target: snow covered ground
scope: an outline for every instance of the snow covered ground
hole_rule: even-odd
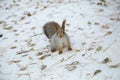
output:
[[[3,34],[3,37],[0,37],[0,80],[120,80],[120,23],[120,0],[0,0],[0,33]],[[73,50],[68,52],[65,48],[63,54],[59,55],[58,52],[51,53],[50,48],[50,42],[44,34],[42,28],[45,23],[51,21],[57,21],[60,25],[65,18],[67,21],[66,28],[66,32],[70,37],[71,42]]]

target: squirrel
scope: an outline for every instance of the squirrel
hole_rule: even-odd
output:
[[[51,52],[53,52],[57,50],[59,51],[59,55],[60,54],[64,51],[62,50],[64,46],[69,50],[72,50],[69,37],[65,32],[65,26],[66,20],[63,20],[61,28],[60,25],[56,22],[52,21],[47,23],[43,26],[44,34],[48,37],[46,38],[50,39],[50,41],[51,45],[50,43],[51,48]]]

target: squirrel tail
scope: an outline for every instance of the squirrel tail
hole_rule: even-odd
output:
[[[55,32],[56,34],[56,30],[53,24],[52,23],[56,24],[59,28],[59,25],[57,23],[53,22],[48,22],[50,23],[46,23],[43,27],[44,32],[48,39],[52,39],[50,38],[52,37]]]

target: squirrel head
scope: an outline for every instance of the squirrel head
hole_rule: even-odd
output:
[[[60,38],[64,37],[65,31],[65,26],[66,20],[63,20],[62,25],[61,27],[60,27],[53,22],[54,23],[52,23],[56,30],[57,36]]]

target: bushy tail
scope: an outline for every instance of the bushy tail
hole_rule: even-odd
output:
[[[50,37],[52,37],[55,32],[56,34],[56,30],[53,24],[52,23],[56,24],[59,28],[59,25],[57,23],[53,22],[48,22],[50,23],[46,23],[43,27],[45,35],[50,39],[52,38]]]

